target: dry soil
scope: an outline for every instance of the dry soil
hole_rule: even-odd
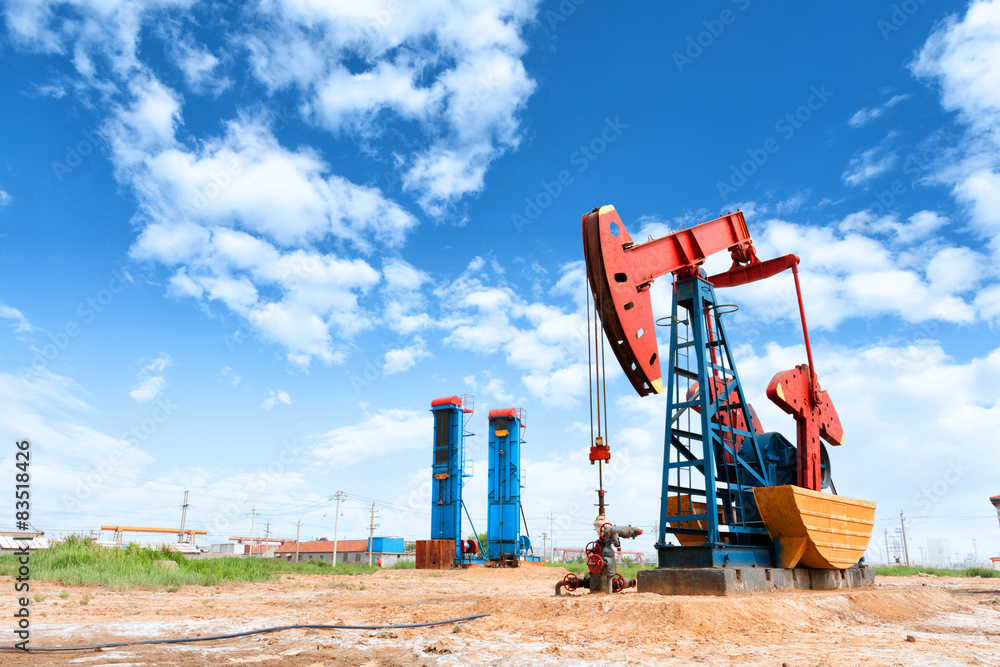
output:
[[[667,597],[630,591],[609,597],[578,592],[568,596],[554,597],[554,584],[566,572],[560,568],[526,567],[498,570],[480,568],[440,572],[388,570],[365,576],[283,575],[279,582],[211,587],[188,586],[172,593],[161,590],[113,590],[34,583],[32,592],[46,597],[32,606],[32,646],[76,645],[155,638],[213,635],[281,625],[415,623],[488,613],[488,617],[456,624],[419,629],[366,631],[294,630],[229,640],[170,646],[142,646],[57,653],[0,652],[0,665],[223,665],[272,667],[494,665],[764,665],[776,667],[874,665],[1000,665],[1000,579],[879,578],[875,588],[850,591],[769,593],[736,598]],[[10,644],[14,596],[4,596],[1,644]],[[13,592],[13,580],[0,577],[0,586]]]

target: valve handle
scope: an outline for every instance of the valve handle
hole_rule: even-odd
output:
[[[584,552],[588,555],[596,554],[600,554],[601,548],[597,541],[593,541],[588,543]]]
[[[587,560],[588,569],[593,574],[597,574],[603,571],[605,563],[603,557],[598,554],[591,554]]]
[[[577,590],[578,586],[579,588],[580,581],[577,575],[571,572],[566,575],[563,580],[563,588],[566,590],[571,592]]]
[[[613,592],[617,593],[622,592],[625,588],[625,581],[624,577],[620,574],[616,574],[612,579],[612,588]]]
[[[606,541],[610,541],[610,536],[605,534],[608,529],[613,529],[613,525],[609,522],[605,522],[600,528],[598,532],[602,540]]]

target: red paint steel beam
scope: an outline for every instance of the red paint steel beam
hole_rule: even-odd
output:
[[[582,227],[588,279],[605,333],[625,374],[641,396],[662,392],[663,386],[655,333],[655,324],[648,289],[655,278],[668,274],[684,277],[696,275],[707,256],[729,249],[737,262],[751,261],[753,254],[750,237],[743,214],[739,211],[642,244],[635,245],[613,206],[602,206],[583,216]]]
[[[791,254],[764,261],[755,261],[748,265],[742,266],[735,266],[726,272],[712,276],[706,279],[716,288],[733,287],[769,278],[783,271],[797,266],[800,260],[796,255]]]
[[[832,445],[838,446],[844,444],[844,432],[836,410],[826,391],[821,390],[808,365],[799,365],[794,369],[777,373],[769,383],[766,392],[770,400],[795,419],[797,432],[797,486],[821,492],[821,451],[820,438]]]

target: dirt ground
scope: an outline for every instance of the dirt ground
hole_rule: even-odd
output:
[[[32,592],[47,596],[31,608],[33,646],[49,646],[221,634],[280,625],[414,623],[489,613],[488,617],[456,624],[419,629],[374,631],[295,630],[203,643],[50,653],[0,652],[0,665],[241,665],[269,667],[511,665],[766,665],[775,667],[873,665],[1000,665],[1000,579],[879,578],[874,589],[839,592],[794,591],[734,598],[658,596],[627,591],[614,597],[578,593],[554,597],[554,584],[565,572],[560,568],[525,567],[505,570],[480,569],[444,571],[387,570],[364,576],[283,575],[280,582],[212,587],[186,586],[175,592],[138,590],[122,591],[33,583]],[[11,629],[12,596],[4,596],[3,622]],[[10,578],[0,578],[0,587],[14,590]],[[3,629],[1,644],[10,644],[11,631]]]

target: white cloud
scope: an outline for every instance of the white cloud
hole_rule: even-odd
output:
[[[838,230],[844,233],[859,232],[872,236],[888,235],[894,244],[909,245],[926,240],[939,230],[950,224],[950,220],[933,211],[923,210],[912,215],[904,222],[899,220],[894,214],[878,215],[868,209],[847,215],[837,226]]]
[[[881,105],[870,109],[865,107],[856,112],[848,122],[851,127],[861,127],[884,115],[887,111],[903,101],[910,98],[911,94],[903,94],[901,95],[895,95]]]
[[[881,145],[864,151],[852,157],[850,161],[850,168],[841,174],[843,181],[848,185],[853,187],[867,182],[879,176],[895,166],[897,161],[896,153],[890,152],[886,153]]]
[[[800,209],[808,200],[811,194],[809,189],[795,193],[787,199],[776,203],[775,211],[778,215],[782,215],[794,213]]]
[[[21,312],[19,309],[7,305],[0,302],[0,318],[12,321],[13,330],[18,333],[32,332],[34,328]]]
[[[482,393],[498,402],[502,404],[510,405],[515,402],[515,397],[506,391],[504,383],[500,378],[494,376],[490,371],[484,370],[465,377],[463,378],[463,382],[475,392]]]
[[[937,179],[952,186],[955,197],[968,210],[973,227],[980,235],[992,241],[995,257],[1000,257],[1000,171],[1000,142],[995,129],[1000,123],[1000,0],[978,0],[970,4],[964,17],[952,16],[938,25],[910,66],[916,76],[932,80],[940,86],[941,102],[945,109],[957,112],[960,120],[967,128],[962,143],[962,155],[942,166],[936,175]]]
[[[429,419],[426,411],[418,411],[406,409],[384,409],[356,424],[337,428],[316,437],[316,444],[312,452],[316,459],[338,469],[348,468],[371,458],[381,459],[410,450],[427,449],[432,439],[433,420]]]
[[[13,201],[13,197],[4,189],[0,188],[0,208],[4,207]]]
[[[970,4],[964,17],[960,19],[953,15],[939,25],[924,44],[911,68],[917,76],[936,79],[941,87],[942,103],[946,109],[959,112],[966,123],[976,130],[990,133],[1000,122],[1000,0],[976,0]]]
[[[405,371],[411,368],[423,359],[433,356],[426,348],[426,342],[422,339],[418,337],[412,345],[388,350],[384,356],[383,375],[389,375]]]
[[[292,403],[290,396],[286,391],[279,389],[278,391],[270,390],[269,395],[263,402],[262,406],[265,410],[269,411],[279,404],[288,405]]]
[[[497,0],[451,4],[447,8],[436,2],[416,2],[397,7],[399,12],[376,4],[301,3],[288,0],[268,6],[261,19],[269,28],[246,39],[253,75],[272,89],[295,87],[303,94],[305,115],[335,133],[350,132],[370,137],[395,121],[415,121],[430,129],[415,148],[399,147],[404,187],[414,192],[423,209],[438,216],[464,195],[483,189],[485,171],[493,160],[519,144],[519,121],[515,117],[535,88],[520,59],[527,47],[519,33],[538,10],[532,0]],[[359,69],[356,55],[366,64]]]
[[[14,0],[6,6],[4,17],[13,42],[20,48],[46,53],[72,55],[72,61],[78,73],[88,79],[94,78],[99,66],[106,66],[118,77],[127,77],[140,68],[137,52],[140,33],[145,22],[155,23],[162,14],[170,11],[187,10],[195,0],[104,0],[100,2],[66,2],[62,0]]]
[[[330,238],[342,239],[364,253],[375,245],[398,246],[416,223],[415,218],[374,190],[328,174],[328,166],[311,150],[288,151],[278,143],[263,119],[244,117],[228,122],[226,136],[205,140],[197,151],[186,148],[173,135],[181,119],[179,97],[153,78],[132,84],[133,103],[118,112],[106,130],[112,144],[119,179],[134,188],[142,205],[138,219],[142,229],[131,253],[136,258],[156,261],[172,269],[171,293],[190,298],[220,302],[255,328],[263,337],[284,347],[291,362],[307,367],[313,358],[334,364],[343,361],[347,341],[372,323],[357,301],[379,280],[379,273],[365,261],[316,250],[314,245]],[[394,281],[405,272],[399,261],[391,264]]]
[[[766,258],[793,253],[800,257],[800,277],[810,328],[832,329],[850,318],[890,315],[912,323],[936,320],[969,324],[977,319],[973,305],[957,291],[958,283],[932,282],[937,275],[925,276],[923,260],[909,254],[893,252],[888,245],[873,234],[911,230],[891,217],[878,217],[866,212],[849,216],[842,221],[825,227],[800,225],[777,219],[767,221],[762,231],[754,234],[759,257]],[[791,277],[783,275],[726,291],[747,310],[734,316],[745,322],[753,322],[753,330],[758,333],[772,322],[782,320],[795,321],[799,315]],[[927,228],[938,228],[936,221]]]
[[[228,77],[220,75],[217,71],[220,67],[220,59],[205,47],[197,44],[191,39],[175,34],[171,42],[173,48],[172,55],[184,75],[188,87],[195,92],[210,92],[216,96],[231,86],[232,82]]]
[[[129,396],[141,403],[151,403],[157,398],[166,386],[166,380],[162,375],[163,371],[173,363],[171,357],[165,353],[161,353],[159,356],[139,371],[140,382],[129,392]]]

